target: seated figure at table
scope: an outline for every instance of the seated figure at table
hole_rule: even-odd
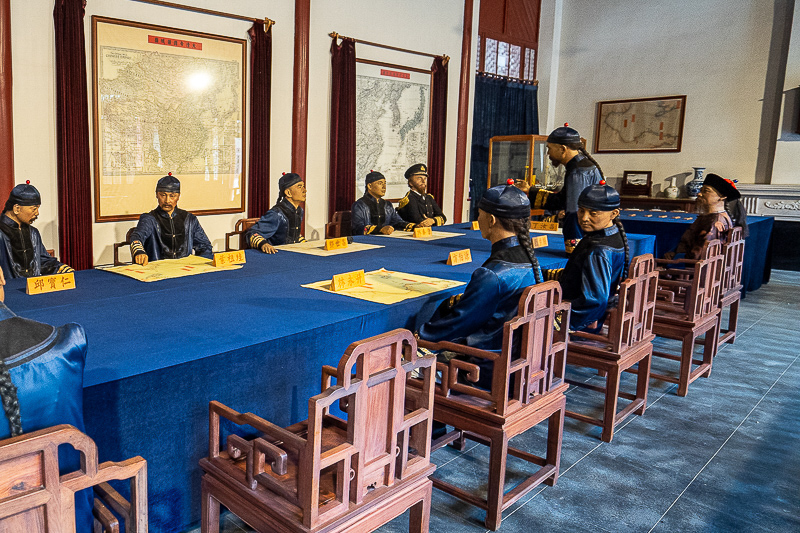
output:
[[[631,259],[627,237],[619,217],[620,198],[616,190],[602,183],[583,189],[578,199],[578,222],[583,233],[583,237],[570,256],[566,266],[561,269],[543,269],[545,280],[557,280],[561,284],[563,298],[571,302],[570,329],[574,331],[599,332],[610,301],[614,299],[621,282],[625,280]]]
[[[442,226],[446,223],[446,217],[432,195],[427,193],[427,183],[428,177],[426,164],[415,164],[406,170],[405,175],[410,189],[399,203],[397,212],[403,220],[414,223],[419,227]]]
[[[180,181],[170,173],[158,180],[156,188],[157,208],[140,216],[137,226],[131,236],[131,254],[135,263],[146,266],[149,261],[165,259],[176,259],[189,256],[194,251],[197,256],[211,258],[213,253],[211,243],[202,228],[196,216],[177,207],[180,196]]]
[[[558,218],[563,218],[563,233],[565,249],[570,254],[582,237],[582,233],[577,214],[578,208],[577,200],[581,192],[588,186],[599,183],[604,178],[599,165],[583,147],[579,132],[565,124],[565,126],[557,128],[550,133],[547,140],[548,157],[555,168],[563,164],[566,170],[563,187],[557,193],[538,188],[532,188],[523,180],[517,182],[518,186],[528,194],[533,209],[545,209],[551,211],[558,211]]]
[[[44,247],[39,231],[31,225],[38,217],[41,200],[39,191],[27,181],[13,188],[0,216],[0,276],[6,279],[57,274],[74,271],[72,268],[60,262],[51,256]]]
[[[402,219],[391,204],[383,199],[386,193],[386,179],[380,172],[370,171],[365,180],[366,188],[364,196],[355,202],[351,209],[352,235],[375,234],[390,234],[395,230],[412,231],[415,225]]]
[[[419,329],[418,338],[432,342],[449,341],[485,350],[498,351],[503,347],[503,327],[506,322],[516,316],[523,289],[542,281],[542,274],[532,246],[529,230],[530,206],[527,196],[515,186],[508,185],[494,187],[486,191],[478,205],[478,218],[481,236],[492,243],[490,257],[474,271],[464,293],[444,301],[434,313],[432,318]],[[477,385],[486,389],[491,382],[491,363],[478,358],[475,362],[482,369]],[[447,354],[439,354],[440,360],[447,360]]]
[[[731,181],[712,173],[706,176],[701,190],[697,197],[696,206],[698,216],[688,229],[684,232],[680,242],[675,250],[664,254],[666,259],[679,258],[694,259],[698,258],[705,242],[717,239],[724,241],[729,230],[733,227],[733,223],[725,208],[726,201],[739,199],[741,195]]]
[[[279,196],[276,204],[261,217],[258,222],[245,232],[245,237],[251,248],[258,249],[265,253],[272,254],[278,252],[274,246],[306,241],[301,233],[304,211],[300,204],[306,201],[306,187],[300,176],[295,173],[284,173],[279,180]]]

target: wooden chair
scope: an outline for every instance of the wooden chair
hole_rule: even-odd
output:
[[[106,462],[98,465],[96,446],[90,438],[72,426],[60,425],[0,441],[0,533],[75,532],[75,493],[90,487],[95,488],[95,532],[119,532],[119,521],[109,508],[118,513],[125,520],[125,533],[144,533],[148,532],[146,461],[139,456],[119,463]],[[81,453],[81,471],[59,476],[58,445],[69,444]],[[107,482],[130,479],[131,502],[124,500]]]
[[[527,288],[520,299],[518,315],[504,326],[503,349],[499,354],[448,342],[431,343],[419,340],[419,345],[430,350],[445,350],[492,362],[493,370],[490,391],[471,386],[464,381],[478,382],[480,375],[480,366],[458,358],[436,365],[441,374],[441,384],[436,387],[434,414],[436,420],[457,428],[432,443],[434,450],[452,442],[463,450],[466,438],[490,447],[490,459],[487,501],[440,479],[433,479],[433,486],[487,511],[485,525],[494,531],[500,526],[503,511],[542,482],[554,486],[558,477],[567,384],[563,381],[570,306],[561,300],[561,288],[557,282],[551,281]],[[547,449],[545,458],[508,446],[509,440],[547,419],[548,423]],[[539,469],[518,485],[504,494],[507,454],[538,465]],[[409,389],[422,386],[421,381],[411,379]],[[560,316],[562,326],[556,330],[556,319]]]
[[[259,218],[247,218],[239,219],[235,224],[234,232],[229,232],[225,234],[225,251],[242,250],[250,249],[249,243],[244,237],[244,233],[257,222],[258,222]],[[239,244],[238,248],[233,248],[230,243],[230,239],[234,236],[239,236]]]
[[[734,227],[729,233],[724,245],[724,253],[725,257],[721,291],[720,308],[720,320],[722,320],[722,311],[728,306],[729,312],[727,329],[720,329],[719,343],[735,343],[739,307],[741,299],[743,263],[745,242],[742,236],[742,227]]]
[[[205,473],[202,478],[202,532],[218,532],[220,504],[225,506],[256,530],[262,532],[322,532],[371,531],[411,508],[410,532],[428,532],[432,485],[428,476],[436,469],[430,462],[430,441],[433,401],[433,356],[417,356],[415,339],[408,330],[395,330],[351,345],[340,360],[338,368],[323,367],[323,392],[309,400],[309,419],[284,429],[250,413],[241,414],[217,402],[211,402],[209,456],[199,462]],[[228,435],[226,450],[220,450],[220,418],[241,425],[250,425],[263,435],[249,440],[235,434]],[[407,375],[419,369],[424,376],[421,387],[413,397],[407,397],[405,389]],[[330,408],[336,401],[347,416],[343,419],[331,414]]]
[[[568,380],[570,384],[604,393],[605,397],[602,420],[567,410],[565,416],[602,427],[601,440],[611,442],[615,427],[632,413],[642,415],[646,409],[652,349],[654,315],[658,277],[653,256],[648,254],[633,258],[628,277],[620,286],[618,305],[607,313],[601,334],[593,334],[572,331],[567,350],[567,364],[596,369],[607,377],[605,388]],[[620,392],[620,377],[622,372],[628,371],[636,364],[637,383],[635,394]],[[632,401],[625,407],[617,412],[618,397]]]
[[[351,215],[351,211],[336,211],[334,214],[330,223],[326,224],[325,229],[325,238],[335,238],[348,236],[352,236]]]
[[[114,243],[113,248],[114,266],[119,266],[127,264],[119,259],[119,249],[122,247],[129,247],[131,243],[131,238],[133,231],[137,228],[133,227],[126,232],[124,241],[118,243]]]
[[[682,342],[681,355],[675,355],[654,350],[653,355],[680,362],[678,377],[651,372],[651,377],[672,383],[678,383],[678,396],[686,396],[689,384],[701,376],[709,377],[718,345],[720,302],[724,262],[721,241],[715,240],[705,244],[700,260],[677,259],[657,259],[656,264],[668,267],[659,271],[659,283],[653,329],[656,336],[678,340]],[[694,343],[701,335],[705,335],[702,361],[694,359]]]

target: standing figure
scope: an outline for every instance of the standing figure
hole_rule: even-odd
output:
[[[196,255],[208,258],[212,257],[212,246],[195,215],[177,207],[180,196],[180,181],[170,173],[158,180],[156,188],[157,208],[140,216],[137,226],[131,236],[131,254],[135,263],[146,266],[150,261],[188,257],[194,250]]]
[[[39,191],[27,182],[13,188],[0,216],[0,275],[0,279],[8,278],[31,277],[73,272],[72,268],[60,262],[51,256],[44,247],[39,231],[31,225],[38,217],[41,200]]]
[[[301,233],[304,211],[300,204],[306,201],[306,186],[301,177],[295,173],[284,173],[279,180],[279,196],[276,204],[261,217],[258,222],[245,232],[245,237],[251,248],[258,249],[265,253],[272,254],[277,252],[276,245],[291,244],[306,241]]]
[[[375,234],[381,233],[387,235],[393,233],[395,229],[405,231],[412,231],[415,224],[404,221],[395,210],[391,203],[382,199],[386,192],[386,178],[379,172],[371,171],[366,177],[366,188],[364,196],[355,202],[351,209],[352,235]]]
[[[400,200],[397,212],[405,221],[415,223],[418,227],[443,226],[446,222],[446,217],[432,195],[427,193],[427,182],[428,178],[427,167],[423,164],[417,164],[408,168],[405,173],[410,191]]]

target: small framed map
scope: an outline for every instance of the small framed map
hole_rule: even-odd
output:
[[[652,171],[624,171],[623,176],[623,180],[621,186],[620,194],[627,195],[649,196],[652,185]]]
[[[157,180],[170,172],[181,181],[180,207],[198,214],[234,213],[244,211],[245,117],[246,40],[93,16],[93,77],[95,221],[132,220],[156,207],[155,188]]]
[[[680,152],[681,148],[685,113],[686,95],[598,102],[594,143],[594,153],[665,152]]]

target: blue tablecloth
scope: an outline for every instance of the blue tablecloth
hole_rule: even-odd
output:
[[[333,274],[360,269],[371,270],[382,268],[467,282],[473,270],[489,256],[490,244],[464,225],[441,228],[462,236],[432,241],[403,240],[372,236],[356,237],[356,241],[384,245],[380,249],[326,257],[319,257],[283,251],[271,256],[250,250],[243,269],[148,283],[97,270],[76,272],[76,290],[33,296],[24,294],[24,280],[10,280],[6,288],[6,304],[19,315],[52,324],[79,322],[87,330],[89,349],[85,373],[84,410],[87,432],[97,443],[101,461],[120,460],[141,454],[148,462],[150,522],[153,531],[181,531],[200,519],[199,459],[207,454],[208,402],[216,399],[240,411],[250,411],[284,426],[307,417],[307,398],[319,392],[321,365],[336,364],[349,343],[401,327],[417,329],[446,297],[463,291],[464,286],[392,305],[377,304],[305,288],[299,285],[331,278]],[[542,267],[557,268],[566,263],[562,239],[550,235],[551,247],[536,250]],[[470,248],[474,262],[453,267],[444,264],[449,251]],[[655,237],[630,235],[633,254],[652,253]]]
[[[639,234],[647,234],[656,236],[655,252],[658,257],[662,257],[664,253],[675,249],[680,241],[681,237],[697,216],[696,214],[658,211],[642,211],[624,210],[620,215],[627,232]],[[756,290],[764,283],[768,282],[771,274],[772,234],[774,220],[772,217],[748,216],[748,225],[750,233],[745,240],[745,252],[743,268],[743,292]]]

